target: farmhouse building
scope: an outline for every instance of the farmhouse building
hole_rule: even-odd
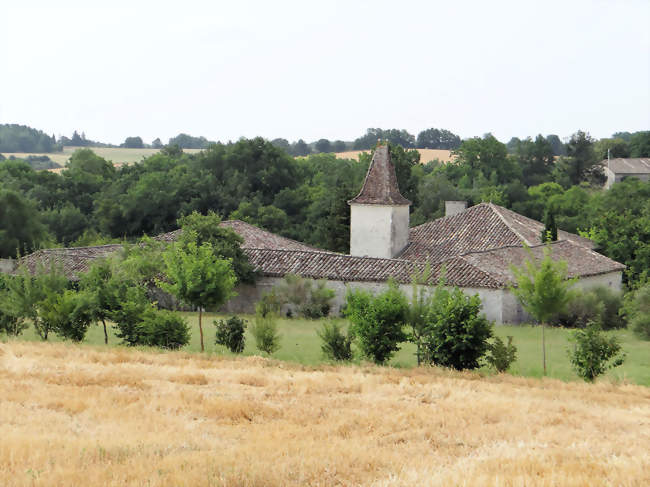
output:
[[[296,274],[306,278],[328,280],[328,286],[336,292],[332,312],[340,311],[348,288],[363,288],[375,292],[386,288],[388,279],[393,278],[408,296],[412,291],[411,281],[414,274],[421,274],[428,267],[430,271],[424,285],[435,286],[443,275],[447,284],[480,296],[486,317],[499,323],[517,323],[529,319],[509,289],[513,281],[511,266],[521,266],[529,257],[542,258],[544,246],[541,240],[543,224],[492,203],[484,203],[468,208],[464,202],[447,202],[447,216],[412,228],[409,227],[409,201],[400,194],[388,147],[380,145],[375,153],[359,195],[349,201],[351,212],[350,255],[321,250],[269,232],[241,221],[225,221],[220,225],[230,228],[243,238],[242,248],[261,276],[255,285],[242,285],[237,288],[238,295],[225,304],[224,312],[253,312],[256,302],[288,274]],[[601,285],[620,291],[623,265],[595,252],[593,242],[588,239],[559,230],[557,241],[550,244],[553,258],[567,261],[569,276],[579,278],[578,285],[582,288]],[[119,244],[92,247],[40,250],[22,259],[22,263],[32,269],[40,262],[55,260],[62,264],[70,280],[88,268],[89,261],[119,250]],[[178,236],[179,230],[156,237],[165,241],[174,241]]]
[[[605,186],[608,190],[614,184],[627,178],[634,177],[644,181],[650,180],[650,158],[616,158],[602,161],[607,179]]]

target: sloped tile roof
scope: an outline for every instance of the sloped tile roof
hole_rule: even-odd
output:
[[[521,266],[530,255],[523,245],[532,243],[530,252],[537,258],[542,257],[543,246],[538,238],[544,225],[493,204],[480,204],[456,215],[440,219],[411,229],[411,242],[404,253],[398,259],[387,259],[351,256],[315,249],[299,242],[276,235],[240,221],[227,221],[220,224],[232,229],[244,238],[243,248],[254,267],[266,276],[281,277],[291,272],[307,278],[343,281],[383,282],[391,277],[401,284],[410,283],[413,275],[422,272],[428,261],[432,270],[428,283],[434,286],[438,281],[444,267],[447,284],[468,288],[504,288],[512,281],[511,265]],[[589,240],[559,231],[560,240],[552,244],[553,257],[567,261],[569,276],[588,276],[624,270],[623,265],[593,251]],[[18,265],[25,265],[34,273],[38,261],[47,266],[53,262],[62,266],[67,277],[75,281],[93,259],[107,256],[120,249],[120,244],[91,247],[40,250],[21,259]],[[164,241],[174,241],[179,235],[179,230],[155,237]]]
[[[513,282],[514,276],[510,266],[520,267],[528,260],[532,259],[539,262],[544,256],[544,245],[540,244],[534,247],[527,248],[520,246],[505,247],[486,251],[469,253],[461,256],[467,261],[488,274],[503,285]],[[568,240],[554,242],[550,245],[552,258],[557,261],[562,260],[566,261],[568,277],[584,277],[625,270],[625,266],[594,251],[586,248]]]
[[[26,266],[30,273],[35,274],[39,264],[48,269],[51,265],[60,266],[65,276],[69,279],[73,281],[77,280],[80,273],[88,271],[90,263],[95,259],[109,256],[123,247],[120,243],[99,246],[47,249],[39,250],[20,259],[17,264],[16,272],[22,267]]]
[[[544,228],[542,223],[496,205],[489,203],[481,203],[455,215],[441,218],[415,227],[410,230],[409,245],[398,258],[419,261],[426,260],[437,261],[475,251],[484,251],[496,248],[526,245],[532,246],[541,244],[541,234]],[[588,239],[562,231],[558,231],[558,238],[571,241],[586,248],[593,248],[593,243]]]
[[[395,169],[391,161],[388,145],[384,145],[376,148],[360,193],[354,198],[347,203],[352,204],[402,205],[409,205],[412,203],[402,196],[399,190]]]
[[[425,268],[425,263],[394,259],[388,259],[353,256],[326,252],[274,250],[264,249],[245,249],[250,261],[263,275],[271,277],[282,277],[287,274],[292,273],[306,278],[331,280],[347,282],[351,281],[364,282],[386,282],[390,277],[403,284],[410,283],[415,273],[420,274]],[[434,263],[431,267],[431,273],[427,283],[433,286],[437,283],[444,267],[447,284],[465,287],[481,287],[496,288],[501,287],[502,283],[463,258],[457,257],[443,262]]]
[[[272,233],[250,224],[239,220],[228,220],[220,223],[220,227],[230,228],[242,237],[244,241],[241,246],[244,249],[248,248],[271,249],[302,250],[309,251],[320,251],[321,249],[309,246],[300,242]],[[153,238],[158,240],[171,242],[177,240],[182,230],[179,229],[174,231],[159,235]]]
[[[604,167],[608,167],[613,172],[617,174],[650,174],[650,158],[616,158],[609,161],[603,159],[602,163]]]

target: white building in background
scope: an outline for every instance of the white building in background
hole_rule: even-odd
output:
[[[634,177],[644,181],[650,180],[650,158],[616,158],[602,161],[607,179],[605,186],[608,190],[614,184],[627,178]]]

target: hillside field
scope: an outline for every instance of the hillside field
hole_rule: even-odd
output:
[[[309,367],[257,357],[227,358],[179,352],[160,352],[55,343],[12,342],[0,343],[0,483],[4,486],[118,485],[181,486],[429,485],[504,486],[644,486],[650,484],[650,388],[607,383],[589,384],[500,376],[486,377],[431,368],[397,369],[371,366]]]
[[[142,160],[142,158],[147,157],[159,152],[159,149],[149,149],[145,148],[141,149],[121,148],[86,147],[101,157],[111,161],[117,165],[134,163]],[[63,167],[75,150],[82,149],[82,147],[77,147],[65,146],[62,152],[46,153],[2,153],[6,157],[14,156],[17,158],[24,158],[28,156],[46,156]],[[201,151],[198,149],[184,149],[184,152],[191,153],[195,153]],[[52,170],[57,172],[57,169]]]

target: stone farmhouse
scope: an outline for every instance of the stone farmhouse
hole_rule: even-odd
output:
[[[602,161],[607,179],[605,186],[608,190],[614,184],[627,178],[634,177],[642,181],[646,181],[650,180],[650,158],[616,158]]]
[[[228,312],[253,312],[255,303],[287,274],[296,274],[306,278],[328,280],[328,286],[336,291],[332,312],[337,313],[343,305],[347,288],[362,288],[376,292],[386,288],[388,279],[393,278],[408,296],[412,291],[412,276],[423,271],[428,265],[431,272],[425,285],[435,286],[444,274],[447,285],[460,287],[467,293],[480,295],[485,315],[498,323],[519,323],[529,318],[509,289],[513,281],[511,266],[520,266],[529,258],[539,259],[544,253],[541,238],[544,224],[488,202],[467,208],[465,202],[447,202],[445,217],[411,228],[409,224],[409,201],[400,194],[395,171],[387,146],[380,146],[376,150],[360,193],[348,202],[351,208],[350,256],[323,250],[271,233],[242,221],[224,221],[221,225],[232,229],[245,239],[241,247],[261,276],[254,286],[238,286],[237,293],[223,308]],[[620,291],[623,265],[595,252],[592,240],[559,230],[557,241],[551,244],[553,258],[567,261],[569,277],[579,277],[578,285],[583,288],[601,285]],[[61,262],[70,280],[88,268],[89,262],[118,250],[121,245],[105,245],[93,247],[41,250],[23,258],[22,263],[33,269],[38,261],[45,262],[53,260]],[[179,230],[156,237],[161,240],[172,241],[178,237]]]

